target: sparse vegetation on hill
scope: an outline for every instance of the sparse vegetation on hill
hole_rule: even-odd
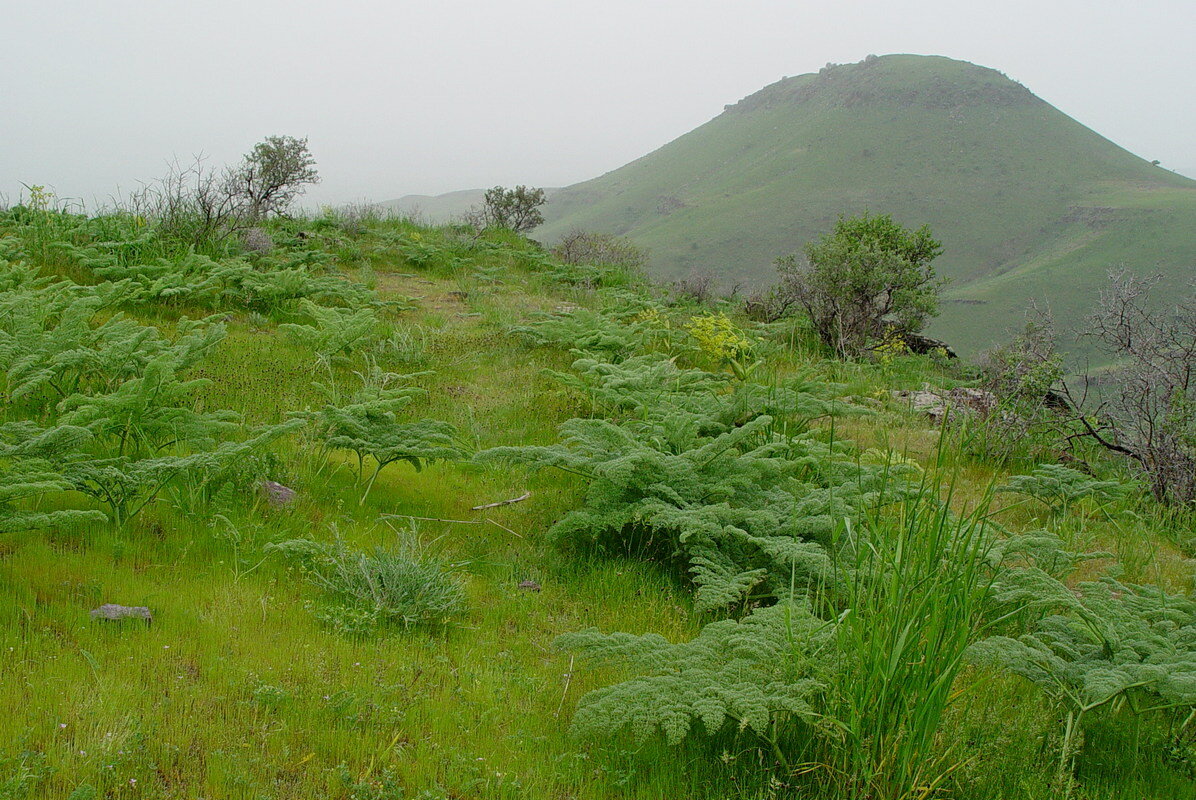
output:
[[[965,394],[981,375],[962,363],[895,350],[837,359],[802,314],[753,323],[732,303],[646,285],[633,250],[603,237],[556,255],[504,227],[426,226],[363,209],[257,220],[268,249],[231,235],[200,249],[185,244],[161,218],[122,211],[68,214],[44,194],[0,215],[0,714],[0,797],[538,798],[763,797],[1171,798],[1196,796],[1196,610],[1191,599],[1192,507],[1156,499],[1121,457],[1081,439],[1073,466],[1052,462],[1056,440],[1027,424],[1012,447],[987,449],[979,432],[1008,407],[950,408],[935,422],[891,393],[929,386]],[[1022,404],[1055,376],[1008,371]],[[108,602],[151,611],[119,620],[88,612]]]
[[[886,212],[904,226],[929,225],[944,248],[935,266],[945,285],[941,312],[928,331],[972,358],[1007,337],[1008,320],[1019,318],[1031,300],[1052,307],[1062,332],[1077,328],[1095,302],[1108,269],[1122,265],[1141,276],[1162,273],[1165,291],[1183,291],[1196,259],[1196,182],[1159,168],[1104,139],[995,70],[941,57],[888,55],[853,64],[829,65],[818,73],[785,78],[732,105],[709,122],[619,169],[553,193],[535,237],[550,243],[574,227],[626,236],[651,253],[651,275],[671,281],[697,273],[712,273],[724,289],[740,283],[759,290],[776,281],[772,263],[779,256],[798,251],[829,229],[837,217]],[[1065,339],[1072,366],[1105,358],[1087,339]]]

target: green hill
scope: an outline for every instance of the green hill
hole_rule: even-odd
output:
[[[555,193],[537,238],[548,242],[574,227],[624,234],[651,251],[655,277],[678,278],[693,272],[714,272],[724,284],[762,285],[773,279],[773,260],[828,230],[839,214],[889,213],[904,224],[929,224],[946,247],[938,268],[950,281],[942,314],[931,330],[971,354],[1002,338],[1031,299],[1051,305],[1062,327],[1081,321],[1108,269],[1124,265],[1143,272],[1163,272],[1170,287],[1186,284],[1196,262],[1196,182],[1160,168],[1113,144],[995,70],[942,57],[890,55],[783,79],[732,105],[706,124],[622,168]]]

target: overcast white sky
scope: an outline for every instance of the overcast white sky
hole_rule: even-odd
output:
[[[728,104],[785,75],[815,71],[824,64],[896,52],[946,55],[1000,69],[1064,111],[1138,155],[1196,174],[1196,3],[1192,0],[922,0],[918,2],[735,0],[511,0],[390,0],[386,2],[279,0],[118,0],[74,2],[0,0],[0,192],[15,201],[23,184],[48,184],[62,196],[104,201],[114,190],[160,175],[167,160],[203,151],[215,162],[232,161],[267,134],[307,135],[324,180],[309,198],[329,204],[502,184],[565,185],[614,169],[712,118]]]

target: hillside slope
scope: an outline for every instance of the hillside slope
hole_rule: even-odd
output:
[[[572,226],[624,234],[651,251],[656,277],[677,278],[698,270],[716,273],[724,284],[762,285],[773,279],[772,261],[828,230],[838,215],[885,211],[906,225],[928,223],[945,244],[939,272],[951,280],[942,314],[932,330],[970,354],[1001,338],[1031,299],[1051,304],[1063,326],[1080,321],[1108,269],[1123,264],[1144,272],[1164,272],[1171,287],[1185,284],[1196,263],[1196,182],[1154,166],[1093,132],[994,70],[942,57],[891,55],[781,80],[727,108],[718,117],[650,154],[601,177],[558,191],[547,209],[548,222],[536,237],[550,242]]]

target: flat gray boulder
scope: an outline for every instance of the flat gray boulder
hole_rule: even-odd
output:
[[[127,619],[140,619],[152,624],[152,613],[148,607],[133,607],[116,604],[105,604],[89,612],[91,617],[96,620],[113,621],[119,621]]]
[[[284,507],[290,505],[296,499],[296,491],[276,481],[266,480],[260,484],[260,489],[270,505],[276,507]]]

